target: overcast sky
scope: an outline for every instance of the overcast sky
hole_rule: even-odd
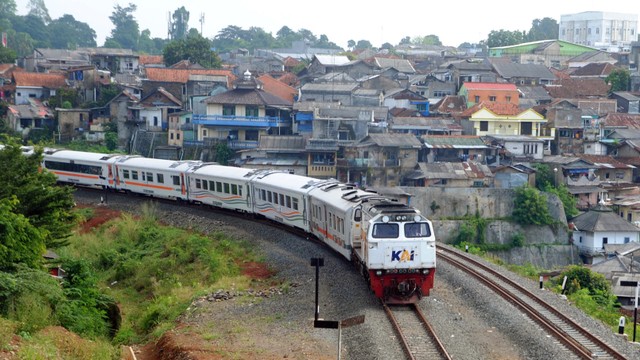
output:
[[[214,0],[151,0],[123,1],[101,0],[44,0],[52,20],[67,14],[73,15],[76,20],[86,23],[97,32],[97,45],[101,47],[114,26],[109,19],[116,3],[125,8],[130,3],[136,4],[137,10],[134,14],[141,30],[150,29],[152,37],[167,38],[169,14],[183,5],[190,14],[189,27],[201,30],[200,17],[204,13],[203,35],[211,39],[222,29],[233,24],[246,30],[253,26],[261,28],[275,36],[280,27],[287,26],[295,31],[303,28],[309,30],[318,37],[323,34],[340,47],[347,48],[348,40],[369,40],[375,48],[387,42],[396,45],[404,38],[436,34],[444,45],[457,46],[464,42],[476,43],[486,38],[491,30],[529,30],[533,20],[548,17],[560,21],[560,15],[591,11],[617,12],[640,15],[640,2],[633,0],[614,1],[592,0],[560,0],[508,1],[498,0],[483,2],[466,0],[450,1],[413,1],[400,3],[345,0],[299,1],[267,0],[255,1],[243,0],[226,1]],[[29,0],[16,0],[19,14],[26,14]]]

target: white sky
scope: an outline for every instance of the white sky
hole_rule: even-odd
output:
[[[476,43],[486,38],[491,30],[529,30],[533,20],[549,17],[559,22],[561,15],[590,11],[604,11],[640,15],[640,2],[633,0],[612,1],[594,0],[535,0],[531,1],[497,0],[486,2],[463,0],[452,2],[417,1],[400,3],[384,2],[385,6],[375,6],[381,2],[345,0],[296,1],[270,0],[255,1],[243,0],[226,1],[214,0],[126,0],[122,1],[102,0],[44,0],[53,20],[65,14],[73,15],[76,20],[86,23],[96,31],[98,47],[102,45],[114,26],[109,19],[116,3],[125,8],[130,3],[136,4],[138,10],[133,14],[141,30],[150,29],[152,37],[166,38],[169,15],[183,5],[190,14],[189,27],[201,30],[199,15],[204,14],[203,32],[205,37],[212,38],[222,29],[233,24],[246,30],[253,26],[260,27],[274,36],[283,25],[295,31],[305,28],[318,37],[324,33],[329,40],[346,49],[348,40],[369,40],[375,48],[387,42],[396,45],[404,37],[437,35],[444,45],[457,46],[464,42]],[[19,15],[26,14],[29,0],[16,0]]]

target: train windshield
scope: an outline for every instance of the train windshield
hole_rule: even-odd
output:
[[[375,223],[373,227],[372,236],[374,238],[399,238],[399,228],[398,224],[394,223]]]
[[[431,231],[430,227],[428,223],[406,223],[404,226],[404,230],[406,238],[421,237],[427,237],[431,236]]]

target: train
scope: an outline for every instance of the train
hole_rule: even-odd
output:
[[[105,154],[50,148],[43,151],[42,167],[55,175],[60,183],[82,186],[204,205],[238,212],[271,220],[286,226],[299,229],[322,242],[353,264],[362,275],[377,298],[389,304],[411,304],[428,295],[433,287],[436,267],[436,240],[431,222],[417,209],[372,191],[365,191],[352,184],[343,183],[333,179],[318,179],[278,170],[252,169],[221,165],[194,160],[165,160],[132,155]]]

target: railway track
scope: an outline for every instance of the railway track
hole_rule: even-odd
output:
[[[437,251],[440,260],[448,262],[479,280],[502,297],[520,309],[532,320],[538,324],[564,345],[566,349],[579,358],[586,359],[626,359],[626,357],[565,315],[547,303],[532,292],[479,261],[463,253],[440,246]]]
[[[390,307],[389,305],[383,303],[383,307],[397,334],[407,358],[412,360],[427,359],[438,359],[449,360],[451,359],[444,346],[437,336],[421,310],[416,304]]]

